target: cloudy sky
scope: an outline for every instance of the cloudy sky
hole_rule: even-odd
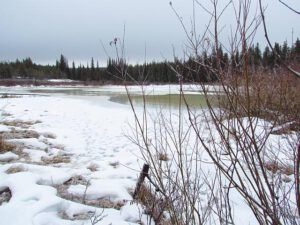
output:
[[[112,50],[108,43],[115,37],[122,37],[124,23],[126,28],[126,58],[132,62],[141,62],[146,54],[147,60],[160,60],[172,58],[173,46],[176,50],[176,54],[180,55],[185,42],[184,33],[176,17],[169,4],[169,0],[49,0],[0,0],[0,61],[6,61],[30,57],[36,62],[44,64],[53,64],[62,52],[70,61],[86,63],[93,57],[100,62],[106,62],[107,56],[100,42],[102,42],[109,55],[113,56]],[[300,16],[293,13],[284,7],[276,0],[264,0],[268,3],[267,16],[271,40],[282,43],[286,39],[290,45],[292,38],[292,28],[294,31],[294,37],[300,37]],[[172,0],[173,5],[188,26],[192,10],[192,0]],[[203,28],[209,17],[207,13],[198,7],[197,14],[197,23],[198,33]],[[233,14],[229,10],[224,16],[222,22],[228,29]],[[285,0],[299,11],[300,9],[300,0]],[[259,31],[256,40],[264,45],[263,35]],[[225,41],[228,35],[225,28],[222,34]],[[208,0],[197,0],[204,3]],[[226,1],[220,0],[222,4]]]

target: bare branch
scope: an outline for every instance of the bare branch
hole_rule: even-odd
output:
[[[300,15],[300,11],[295,10],[295,9],[286,3],[281,0],[279,0],[279,2],[289,9],[295,13]]]

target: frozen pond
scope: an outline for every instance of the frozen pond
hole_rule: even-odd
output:
[[[82,99],[95,102],[100,101],[110,101],[122,104],[129,104],[129,100],[124,86],[100,86],[98,87],[29,87],[25,88],[19,87],[13,89],[1,88],[1,93],[27,94],[42,95]],[[133,103],[137,106],[142,106],[145,100],[148,106],[171,107],[171,108],[178,107],[180,103],[184,104],[182,98],[180,98],[179,87],[178,85],[153,85],[144,87],[136,86],[129,86],[128,89]],[[184,86],[185,98],[190,107],[200,107],[205,106],[205,102],[204,95],[198,91],[197,86]]]

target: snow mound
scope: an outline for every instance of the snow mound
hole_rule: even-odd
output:
[[[19,156],[14,153],[10,152],[5,152],[7,153],[0,154],[0,162],[3,161],[1,162],[6,162],[19,159]]]

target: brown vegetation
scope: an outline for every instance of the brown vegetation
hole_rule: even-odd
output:
[[[144,184],[142,184],[136,197],[136,200],[140,203],[145,206],[145,214],[146,214],[150,215],[153,220],[154,220],[155,224],[169,224],[166,222],[170,222],[164,217],[164,213],[167,209],[168,205],[167,204],[159,194],[159,193],[152,189],[151,190],[151,186],[148,186]]]
[[[256,117],[272,122],[275,126],[279,126],[283,125],[283,127],[273,132],[273,134],[286,134],[300,130],[300,84],[300,80],[282,68],[272,74],[265,73],[262,71],[248,71],[252,74],[248,81],[237,75],[236,75],[224,82],[231,88],[226,95],[219,97],[219,105],[229,113],[230,117],[245,117],[249,116]],[[235,114],[232,114],[234,108]],[[249,91],[246,90],[247,87]]]
[[[0,135],[0,153],[4,153],[6,152],[13,151],[15,149],[15,145],[11,144],[12,143],[8,143],[7,140],[6,142],[2,135]]]
[[[24,167],[22,166],[12,166],[4,172],[8,173],[6,174],[12,174],[26,171]]]
[[[64,184],[56,185],[55,187],[57,190],[60,197],[68,200],[91,206],[102,208],[113,208],[118,210],[123,206],[125,202],[121,201],[119,201],[115,202],[107,198],[90,199],[86,198],[86,192],[90,184],[83,176],[75,176],[73,177],[72,177],[68,180],[63,183]],[[68,192],[68,188],[72,185],[77,185],[79,184],[84,185],[86,188],[85,192],[81,195],[75,195],[71,194]]]
[[[27,129],[31,126],[38,123],[42,123],[41,122],[40,120],[30,121],[16,120],[12,120],[14,121],[3,121],[0,123],[7,126],[20,127],[26,129]]]
[[[49,157],[43,157],[40,159],[44,162],[42,163],[49,164],[55,164],[66,163],[70,163],[71,161],[70,157],[65,155],[55,155],[57,156]]]

